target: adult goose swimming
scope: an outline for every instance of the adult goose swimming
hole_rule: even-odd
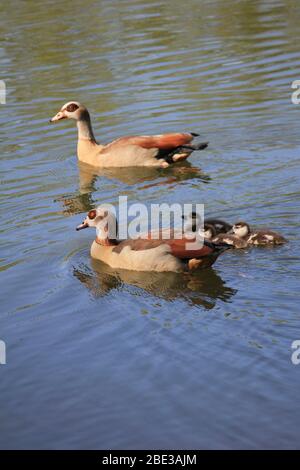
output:
[[[145,238],[122,240],[117,240],[117,222],[113,213],[102,207],[89,211],[89,212],[81,225],[77,226],[76,230],[81,230],[90,227],[96,228],[96,238],[93,242],[91,248],[91,257],[101,261],[116,269],[124,269],[138,271],[155,271],[159,272],[170,271],[178,272],[183,271],[191,271],[196,269],[210,266],[215,262],[219,255],[231,247],[224,243],[217,244],[204,239],[200,240],[193,238],[174,238],[174,235],[166,239],[158,233],[158,237],[153,238],[153,234],[149,233],[145,234]]]
[[[97,143],[93,131],[89,112],[85,106],[76,101],[72,101],[65,104],[55,116],[49,121],[53,123],[65,119],[72,119],[76,121],[78,132],[78,141],[77,148],[78,160],[96,167],[116,167],[147,166],[165,168],[174,163],[179,161],[186,160],[193,151],[205,149],[209,143],[200,143],[192,145],[192,140],[199,134],[191,133],[171,133],[159,135],[128,136],[119,138],[110,143],[104,145]]]

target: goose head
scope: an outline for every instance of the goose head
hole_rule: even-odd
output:
[[[89,116],[89,114],[86,107],[78,102],[74,101],[71,101],[62,106],[60,110],[55,116],[50,119],[50,122],[55,122],[64,119],[73,119],[77,121],[84,120]]]
[[[117,224],[117,220],[115,216],[112,212],[105,208],[100,206],[98,208],[90,210],[82,223],[76,227],[77,231],[90,227],[96,227],[97,237],[103,239],[116,239],[118,229]]]
[[[250,234],[250,227],[247,223],[243,222],[238,222],[234,224],[230,232],[228,233],[232,233],[235,235],[240,238],[244,238]]]

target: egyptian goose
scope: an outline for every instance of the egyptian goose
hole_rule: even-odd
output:
[[[243,222],[239,222],[234,224],[232,228],[232,233],[241,240],[247,243],[247,245],[263,246],[270,245],[280,245],[286,243],[287,241],[283,236],[273,231],[269,230],[256,230],[252,231],[247,223]]]
[[[91,257],[100,260],[107,264],[113,268],[140,271],[156,271],[160,272],[169,271],[177,272],[210,266],[215,262],[219,255],[229,248],[227,244],[217,244],[204,240],[199,240],[188,238],[182,238],[178,239],[171,236],[167,239],[162,237],[154,239],[151,233],[146,234],[144,238],[134,239],[130,239],[122,241],[117,240],[117,222],[115,216],[105,208],[99,207],[89,212],[83,222],[75,230],[80,230],[89,227],[95,227],[97,235],[91,246]]]
[[[73,101],[65,104],[61,109],[49,122],[55,122],[66,118],[73,119],[77,122],[78,134],[78,142],[77,149],[78,159],[81,161],[97,167],[116,167],[147,166],[165,168],[169,166],[169,164],[187,159],[192,152],[196,150],[202,150],[207,147],[208,143],[191,144],[194,137],[198,136],[198,134],[192,133],[173,133],[149,136],[132,136],[122,137],[106,145],[102,145],[97,143],[93,133],[90,116],[87,108],[78,102]]]

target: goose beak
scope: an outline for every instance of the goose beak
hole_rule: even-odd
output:
[[[76,231],[78,231],[89,227],[88,223],[84,222],[83,223],[79,225],[76,227]]]
[[[66,118],[66,117],[63,111],[59,111],[54,117],[50,119],[50,123],[58,121]]]

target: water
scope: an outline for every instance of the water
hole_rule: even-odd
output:
[[[13,0],[2,5],[0,46],[1,78],[7,81],[7,104],[0,107],[2,172],[1,289],[0,338],[7,343],[7,364],[0,367],[0,448],[184,448],[299,448],[299,366],[291,364],[291,342],[300,338],[299,277],[299,107],[291,103],[291,82],[299,78],[300,57],[298,43],[300,11],[299,2],[287,1],[217,1],[99,1],[45,2]],[[212,268],[192,275],[118,272],[90,259],[89,248],[94,235],[93,231],[74,232],[86,212],[101,202],[116,203],[119,195],[128,195],[130,201],[153,202],[205,202],[206,213],[234,221],[245,218],[251,225],[272,227],[290,240],[288,246],[225,253]],[[51,126],[47,122],[65,102],[76,99],[86,104],[92,115],[96,137],[105,142],[122,135],[183,131],[199,132],[210,144],[207,150],[193,155],[189,163],[164,170],[135,169],[105,170],[96,175],[76,162],[76,130],[70,121]]]

